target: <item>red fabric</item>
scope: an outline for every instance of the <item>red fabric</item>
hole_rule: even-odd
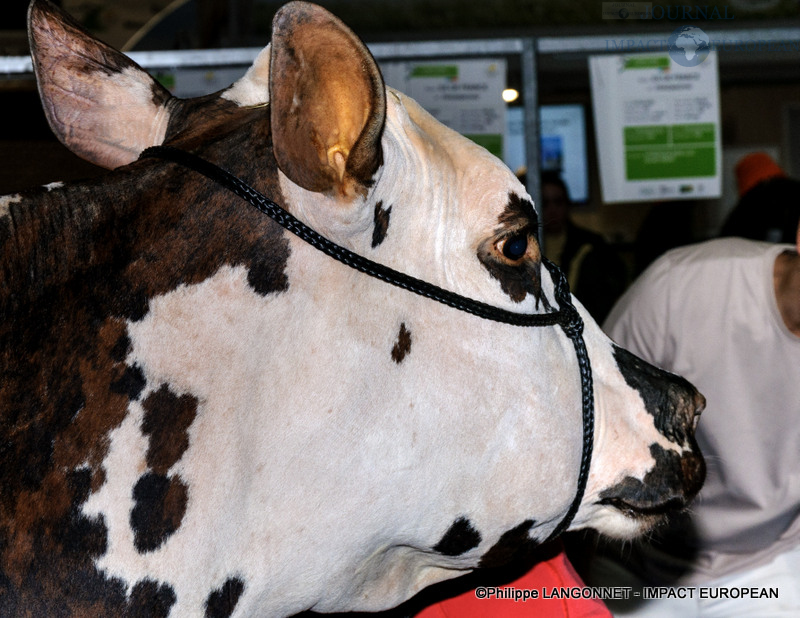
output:
[[[541,598],[545,588],[550,596],[555,596],[552,592],[554,588],[581,588],[585,586],[562,550],[551,558],[538,563],[522,577],[503,586],[521,591],[529,590],[538,592],[540,598],[516,601],[512,599],[479,598],[474,590],[437,603],[428,607],[418,614],[416,618],[599,618],[611,618],[612,615],[603,602],[597,599],[575,599]]]

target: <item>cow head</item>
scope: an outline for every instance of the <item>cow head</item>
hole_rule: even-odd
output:
[[[513,312],[545,312],[555,306],[553,281],[541,264],[535,211],[525,189],[497,159],[436,121],[408,97],[386,86],[366,47],[334,17],[312,4],[290,3],[275,18],[272,41],[242,79],[221,93],[194,100],[176,100],[131,61],[86,34],[45,0],[34,0],[30,13],[32,51],[45,111],[58,137],[82,157],[116,170],[101,179],[0,200],[0,267],[7,284],[0,298],[3,375],[3,490],[0,512],[0,597],[43,613],[147,611],[176,616],[218,611],[279,616],[310,608],[322,611],[389,608],[431,583],[508,559],[517,549],[543,541],[563,519],[574,497],[582,449],[581,388],[573,344],[558,327],[526,328],[484,320],[388,285],[340,264],[293,236],[218,185],[169,162],[136,159],[145,147],[163,143],[193,152],[230,170],[326,236],[360,255],[458,293]],[[596,428],[588,488],[572,525],[628,538],[647,529],[668,510],[682,507],[699,490],[704,470],[692,433],[702,399],[691,386],[614,346],[580,307],[594,380]]]

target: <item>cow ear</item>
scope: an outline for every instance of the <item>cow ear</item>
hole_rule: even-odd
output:
[[[135,161],[144,148],[161,143],[165,137],[168,115],[165,106],[171,95],[135,63],[121,53],[94,38],[47,0],[32,0],[28,14],[29,35],[32,58],[44,111],[51,128],[62,143],[76,154],[97,165],[110,169]]]
[[[375,61],[361,40],[338,19],[320,7],[303,2],[292,2],[281,8],[274,18],[271,49],[270,91],[271,121],[275,156],[281,170],[294,183],[308,190],[333,194],[346,200],[365,193],[382,162],[381,139],[386,113],[386,96],[382,77]]]

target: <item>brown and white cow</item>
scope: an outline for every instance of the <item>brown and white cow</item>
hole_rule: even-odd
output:
[[[310,247],[226,190],[189,169],[138,154],[149,145],[170,144],[227,168],[327,237],[364,257],[507,311],[534,313],[555,306],[551,276],[541,267],[535,211],[524,188],[496,158],[440,124],[406,96],[386,87],[366,47],[336,19],[316,6],[293,2],[277,13],[272,41],[241,80],[219,94],[192,100],[176,100],[130,60],[92,38],[45,0],[34,0],[29,13],[33,57],[45,111],[57,136],[77,154],[115,171],[99,179],[0,197],[0,616],[280,616],[302,611],[374,610],[393,606],[434,582],[499,562],[515,547],[533,545],[549,536],[570,508],[581,458],[581,384],[573,345],[559,327],[526,328],[481,319],[359,273]],[[643,531],[698,492],[704,467],[691,434],[702,399],[687,382],[654,369],[611,343],[581,308],[595,388],[596,428],[588,487],[572,525],[626,538]]]

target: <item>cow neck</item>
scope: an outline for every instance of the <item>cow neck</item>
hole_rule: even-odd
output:
[[[559,326],[573,343],[577,356],[582,388],[583,444],[576,494],[565,516],[547,538],[545,542],[555,539],[569,527],[582,501],[587,483],[593,448],[594,420],[593,382],[588,354],[582,334],[584,325],[582,319],[573,304],[565,276],[555,264],[543,257],[542,262],[551,274],[555,287],[555,297],[559,307],[556,311],[534,314],[518,313],[494,306],[466,297],[380,264],[353,252],[321,235],[274,202],[237,177],[216,165],[192,153],[169,146],[154,146],[143,151],[139,158],[158,158],[191,169],[231,191],[283,227],[325,254],[356,270],[400,288],[484,319],[526,327]]]

